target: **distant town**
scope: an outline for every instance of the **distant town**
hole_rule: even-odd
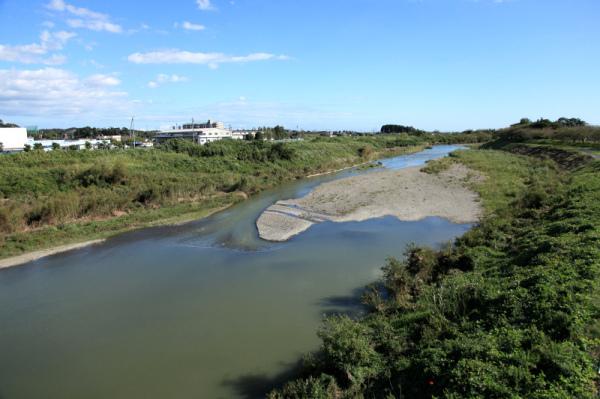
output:
[[[203,123],[198,123],[193,120],[189,123],[178,124],[162,130],[137,130],[132,127],[112,128],[100,128],[86,127],[62,129],[39,129],[35,127],[22,127],[12,123],[5,123],[0,118],[0,152],[10,153],[34,150],[52,151],[61,149],[67,150],[131,148],[152,148],[156,144],[160,144],[173,139],[182,139],[202,145],[212,142],[226,139],[233,140],[291,141],[300,140],[306,135],[329,137],[352,135],[369,135],[375,132],[337,131],[321,131],[287,130],[282,126],[256,128],[250,129],[234,129],[226,127],[224,122],[208,120]]]

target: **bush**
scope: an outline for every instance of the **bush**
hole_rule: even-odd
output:
[[[346,316],[335,316],[328,319],[318,333],[322,341],[321,350],[327,362],[326,368],[331,367],[337,374],[337,378],[349,386],[355,385],[362,386],[382,371],[383,363],[381,355],[376,351],[374,342],[371,337],[371,330],[365,325],[352,320]]]
[[[304,380],[298,380],[287,383],[281,391],[281,392],[274,391],[268,395],[268,399],[304,399],[308,398],[313,399],[328,399],[341,397],[341,390],[337,385],[334,378],[324,374],[317,378],[309,377]]]
[[[287,160],[289,161],[293,159],[296,152],[291,148],[282,143],[277,143],[270,146],[268,154],[268,158],[271,162],[278,160]]]
[[[366,145],[364,146],[359,148],[357,152],[359,157],[366,159],[369,159],[372,155],[374,151],[372,146],[368,145]]]
[[[95,165],[79,174],[76,178],[79,184],[84,187],[88,187],[93,185],[98,187],[125,184],[127,180],[127,169],[123,162],[118,162],[111,166],[104,163],[103,164]]]

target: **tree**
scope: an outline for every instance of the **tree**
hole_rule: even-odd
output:
[[[531,120],[528,118],[521,118],[519,124],[522,125],[527,125],[531,124]]]
[[[0,127],[4,127],[8,128],[15,127],[19,127],[18,125],[11,123],[5,122],[4,123],[2,119],[0,119]]]
[[[254,140],[260,141],[264,140],[264,134],[260,131],[258,131],[254,136]]]
[[[42,151],[43,149],[43,145],[40,143],[34,143],[33,149],[36,151]]]
[[[23,147],[24,152],[28,152],[31,151],[31,145],[27,144],[25,144],[24,149]]]
[[[539,119],[530,125],[533,128],[537,129],[552,128],[554,124],[553,123],[553,122],[548,119],[542,118]]]
[[[59,144],[55,142],[53,142],[52,145],[52,150],[60,150],[60,148],[61,148]]]
[[[393,124],[389,124],[387,125],[383,125],[381,128],[381,133],[402,133],[417,134],[422,133],[421,131],[411,126],[397,125]]]
[[[85,149],[90,150],[92,148],[92,144],[88,141],[86,141],[85,144]]]
[[[0,142],[0,152],[3,152],[4,150],[3,144],[4,143]]]
[[[278,140],[281,139],[285,138],[287,137],[287,133],[284,127],[279,125],[278,125],[273,128],[273,137]]]
[[[570,118],[560,117],[556,122],[557,124],[568,127],[577,127],[586,126],[587,124],[586,122],[578,118]]]

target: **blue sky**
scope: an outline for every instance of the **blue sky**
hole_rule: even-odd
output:
[[[600,119],[600,0],[179,0],[142,2],[130,0],[0,0],[0,119],[40,127],[99,126],[127,126],[133,114],[138,128],[153,129],[194,119],[222,120],[236,128],[280,124],[290,128],[375,130],[385,123],[407,124],[426,129],[453,130],[504,126],[521,118],[577,116],[597,125]]]

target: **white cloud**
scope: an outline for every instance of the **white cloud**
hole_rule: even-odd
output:
[[[49,52],[62,50],[69,40],[77,35],[75,33],[64,31],[52,32],[45,30],[40,33],[40,42],[24,45],[0,45],[0,61],[4,61],[25,63],[29,64],[34,63],[41,63],[49,65],[57,65],[65,62],[66,58],[61,55],[55,54],[48,56]]]
[[[34,70],[0,70],[0,114],[15,116],[40,116],[73,115],[90,113],[95,115],[105,113],[113,114],[128,111],[132,104],[127,98],[127,93],[122,91],[116,91],[110,88],[118,83],[118,79],[107,75],[94,75],[83,79],[67,70],[47,67],[42,69]]]
[[[182,28],[188,30],[197,31],[201,31],[205,29],[205,26],[200,24],[196,24],[186,21],[185,20],[182,24]]]
[[[150,25],[149,25],[145,23],[141,23],[137,28],[132,28],[127,30],[127,33],[130,34],[135,34],[140,32],[147,31],[151,29]]]
[[[196,0],[197,5],[199,9],[204,10],[213,10],[214,8],[215,7],[211,4],[211,0]]]
[[[67,3],[63,0],[52,0],[47,4],[47,8],[54,11],[64,12],[75,17],[73,18],[69,18],[66,23],[73,28],[82,28],[97,31],[105,31],[113,33],[121,33],[123,30],[121,26],[110,21],[110,17],[106,14],[94,11],[81,7],[77,7]]]
[[[192,52],[175,49],[166,50],[142,53],[134,53],[128,56],[128,60],[133,63],[140,64],[200,64],[207,65],[213,69],[224,63],[243,63],[259,61],[276,60],[288,60],[290,57],[283,55],[276,55],[268,53],[254,53],[243,56],[233,56],[220,53],[212,53]]]
[[[170,75],[166,74],[158,74],[155,80],[149,82],[148,85],[149,88],[156,88],[163,84],[168,83],[178,83],[187,81],[188,79],[187,77],[174,74]]]
[[[99,74],[94,74],[86,79],[86,84],[96,87],[107,87],[120,85],[121,81],[115,77],[111,75]]]
[[[61,50],[71,38],[75,37],[77,35],[73,32],[61,31],[55,32],[51,32],[44,30],[40,35],[40,39],[43,46],[48,50]]]
[[[118,33],[122,32],[122,28],[118,25],[107,21],[95,20],[72,19],[68,19],[67,22],[68,25],[73,28],[80,28],[87,29],[95,31],[106,31],[114,33]]]
[[[42,63],[46,65],[55,66],[64,64],[66,62],[66,58],[64,55],[54,54],[49,57],[44,59]]]

